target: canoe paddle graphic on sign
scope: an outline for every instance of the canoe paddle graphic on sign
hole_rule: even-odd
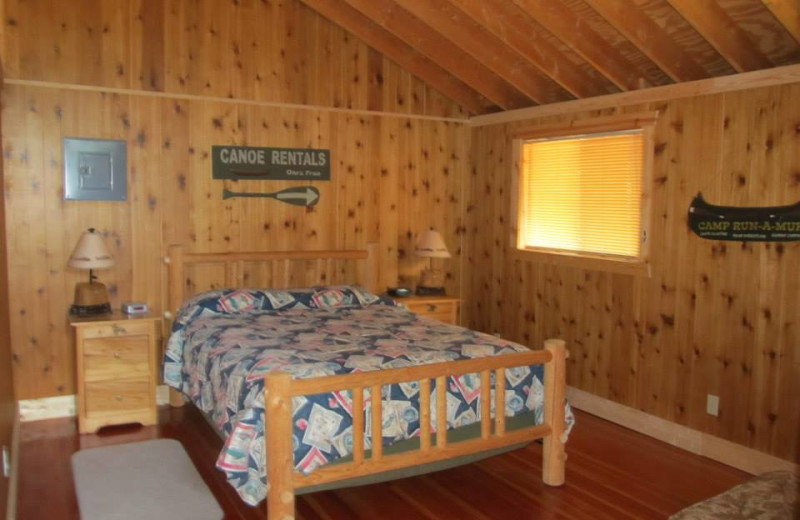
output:
[[[304,187],[298,187],[288,188],[277,192],[267,193],[236,192],[225,189],[223,191],[223,200],[239,197],[262,198],[272,198],[288,204],[299,206],[310,207],[316,205],[319,200],[320,194],[318,189],[312,186],[306,186]]]

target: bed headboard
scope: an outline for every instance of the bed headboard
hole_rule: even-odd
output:
[[[168,268],[167,318],[171,319],[185,300],[194,294],[209,289],[228,287],[265,287],[279,289],[317,285],[357,284],[373,292],[378,291],[376,284],[377,262],[375,244],[369,244],[364,250],[326,250],[196,253],[186,252],[184,245],[171,245],[165,258]]]

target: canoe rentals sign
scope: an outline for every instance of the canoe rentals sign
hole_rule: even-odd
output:
[[[702,238],[713,240],[752,242],[763,242],[772,241],[779,242],[800,240],[800,202],[788,206],[768,207],[731,207],[711,205],[704,200],[702,194],[698,194],[693,200],[689,209],[689,224],[692,231]]]
[[[267,193],[236,192],[225,189],[223,191],[223,200],[238,197],[263,198],[272,198],[289,204],[308,207],[316,205],[319,200],[320,194],[317,188],[310,186],[298,187],[288,188],[277,192]]]
[[[330,150],[316,149],[274,148],[238,146],[224,146],[214,145],[212,149],[212,179],[259,180],[313,180],[326,181],[330,180]]]

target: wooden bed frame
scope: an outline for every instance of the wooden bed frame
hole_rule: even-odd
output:
[[[281,372],[268,374],[265,378],[265,432],[269,489],[266,502],[267,518],[271,520],[291,520],[295,513],[295,492],[304,488],[475,454],[540,439],[544,439],[543,462],[543,482],[551,486],[562,486],[565,476],[565,362],[567,355],[564,341],[552,339],[545,342],[544,349],[486,358],[473,359],[362,373],[293,380],[290,374]],[[545,405],[544,424],[507,431],[504,413],[490,417],[491,400],[481,400],[480,438],[450,443],[446,431],[446,378],[463,374],[480,373],[482,395],[491,391],[491,372],[495,374],[495,381],[505,381],[505,370],[509,368],[543,363]],[[324,466],[307,475],[294,470],[292,447],[292,421],[291,410],[293,397],[334,391],[351,391],[353,396],[353,452],[351,461]],[[185,253],[183,246],[170,246],[165,261],[168,265],[169,311],[165,314],[168,319],[176,312],[187,296],[185,289],[191,285],[186,275],[186,265],[223,263],[226,286],[241,286],[245,262],[281,262],[285,265],[277,271],[287,273],[286,263],[296,261],[328,263],[341,260],[363,262],[356,272],[356,283],[375,292],[376,261],[373,247],[362,250],[291,251],[220,253]],[[364,449],[365,422],[364,390],[369,389],[372,396],[381,395],[381,386],[418,380],[420,387],[420,449],[384,456],[382,443],[373,444],[369,458]],[[436,432],[442,432],[432,444],[431,417],[431,380],[436,380]],[[381,431],[381,399],[371,402],[371,431]],[[495,394],[496,410],[505,410],[505,386],[498,385]],[[170,405],[181,406],[185,401],[180,392],[170,388]],[[335,283],[327,274],[317,282]],[[288,275],[283,283],[292,283]]]

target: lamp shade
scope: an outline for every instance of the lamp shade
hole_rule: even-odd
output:
[[[431,228],[422,235],[416,246],[415,252],[416,256],[432,258],[450,258],[451,256],[444,241],[444,240],[439,232]]]
[[[114,260],[101,236],[95,232],[94,228],[90,228],[82,234],[68,261],[68,266],[73,268],[82,269],[104,269],[114,266]]]

